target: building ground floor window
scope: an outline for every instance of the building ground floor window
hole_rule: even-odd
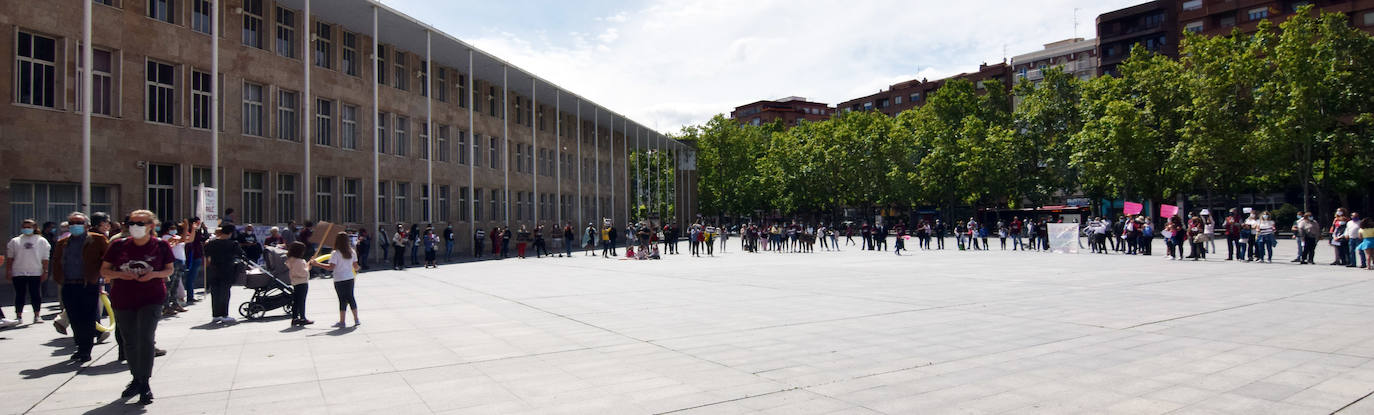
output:
[[[105,212],[115,215],[112,211],[115,201],[116,187],[104,185],[92,185],[91,193],[92,201],[91,209],[80,209],[81,188],[79,183],[11,181],[10,186],[10,230],[20,229],[23,219],[35,219],[40,225],[46,222],[60,223],[66,220],[69,213],[79,210],[86,212]]]

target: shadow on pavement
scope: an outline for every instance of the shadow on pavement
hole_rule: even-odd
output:
[[[84,413],[89,415],[120,414],[142,414],[147,413],[146,406],[128,403],[128,400],[122,399],[118,399],[100,407],[92,409]]]
[[[81,365],[75,361],[67,360],[63,360],[51,365],[36,369],[26,369],[19,372],[25,379],[36,379],[54,375],[76,372],[81,369]]]

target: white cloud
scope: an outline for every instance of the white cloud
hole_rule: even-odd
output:
[[[703,122],[713,115],[753,101],[796,95],[831,104],[869,94],[898,82],[925,77],[931,79],[977,70],[980,63],[1001,62],[1004,45],[1008,56],[1035,50],[1045,43],[1072,37],[1074,8],[1079,6],[1079,37],[1092,38],[1095,15],[1136,3],[1140,0],[1045,0],[1033,2],[975,1],[951,2],[880,0],[840,2],[762,0],[742,3],[719,0],[650,0],[639,8],[593,19],[576,32],[545,34],[558,42],[529,33],[497,33],[466,40],[498,56],[660,131],[675,131],[682,125]]]

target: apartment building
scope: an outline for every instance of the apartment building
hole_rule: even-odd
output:
[[[1097,56],[1099,60],[1098,75],[1116,74],[1116,67],[1129,56],[1131,48],[1137,44],[1143,45],[1147,50],[1173,58],[1178,58],[1178,44],[1181,37],[1177,16],[1179,4],[1177,0],[1156,0],[1114,11],[1108,12],[1098,16],[1096,20],[1097,40]]]
[[[1082,80],[1086,80],[1096,76],[1098,64],[1095,39],[1073,38],[1045,44],[1042,50],[1012,56],[1010,65],[1018,81],[1023,79],[1029,82],[1037,83],[1044,79],[1043,70],[1050,68],[1057,68]]]
[[[924,79],[908,81],[892,85],[887,89],[874,94],[842,102],[835,107],[840,111],[862,111],[877,110],[892,117],[905,110],[924,105],[931,94],[940,88],[945,82],[955,79],[962,79],[974,82],[978,90],[983,90],[988,82],[1000,82],[1006,90],[1010,91],[1012,80],[1010,68],[1005,62],[993,64],[981,64],[977,72],[965,73],[933,81]]]
[[[627,155],[652,148],[679,154],[674,160],[693,160],[688,147],[634,121],[373,0],[200,0],[91,0],[92,39],[90,206],[83,206],[83,34],[83,11],[89,0],[0,0],[0,27],[9,41],[0,42],[0,53],[12,63],[0,66],[0,90],[11,98],[0,118],[0,234],[12,235],[23,218],[60,222],[70,210],[120,212],[147,207],[167,221],[193,216],[197,185],[218,187],[220,209],[234,208],[236,222],[275,225],[316,219],[371,229],[414,223],[453,226],[465,253],[474,228],[577,222],[583,224],[607,217],[623,227],[633,202],[643,198],[628,181]],[[696,214],[692,166],[681,166],[665,186],[673,187],[676,220],[685,221]],[[213,47],[215,18],[219,20],[218,51]]]
[[[1374,34],[1374,0],[1186,0],[1179,3],[1178,19],[1182,30],[1209,35],[1226,35],[1238,30],[1243,33],[1251,33],[1257,30],[1259,22],[1263,20],[1277,19],[1275,23],[1285,20],[1303,6],[1313,5],[1316,10],[1327,12],[1343,12],[1349,16],[1351,25]]]
[[[814,121],[819,121],[827,119],[834,114],[834,109],[826,104],[809,101],[802,97],[793,96],[775,100],[765,100],[737,107],[730,113],[730,117],[741,124],[759,125],[781,120],[785,126],[790,127],[798,125],[801,120]]]

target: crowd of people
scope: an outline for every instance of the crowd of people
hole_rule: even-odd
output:
[[[310,325],[305,306],[311,277],[330,274],[339,304],[338,327],[345,327],[349,309],[355,326],[360,324],[354,290],[357,273],[369,268],[369,252],[378,248],[397,270],[412,266],[422,266],[436,269],[441,248],[446,262],[453,260],[457,236],[450,225],[439,231],[431,226],[397,224],[390,234],[381,226],[373,236],[364,229],[349,229],[316,238],[314,222],[269,228],[261,242],[253,225],[235,225],[229,210],[218,228],[210,229],[198,218],[162,223],[154,212],[136,209],[117,222],[106,214],[73,212],[61,224],[23,220],[19,235],[10,240],[0,261],[15,290],[14,321],[0,313],[0,327],[39,323],[44,282],[51,278],[58,287],[61,311],[52,324],[65,335],[69,328],[77,347],[69,359],[78,364],[90,361],[93,346],[112,336],[99,322],[109,316],[114,322],[113,336],[118,343],[119,361],[127,361],[132,379],[122,395],[148,404],[153,398],[149,382],[154,357],[167,353],[154,345],[158,320],[185,312],[200,299],[195,291],[202,286],[210,302],[211,325],[233,324],[238,321],[229,314],[231,289],[249,264],[262,263],[267,250],[284,250],[291,288],[291,326]],[[912,227],[901,221],[890,227],[881,223],[807,224],[799,221],[721,226],[697,221],[683,228],[674,223],[658,224],[642,221],[618,230],[609,220],[577,230],[573,223],[479,229],[473,233],[473,257],[525,258],[532,249],[534,257],[573,257],[576,249],[591,257],[620,258],[617,247],[623,241],[626,259],[652,260],[679,254],[680,241],[686,238],[691,257],[710,256],[726,250],[731,235],[738,236],[741,252],[806,253],[854,247],[869,251],[887,251],[889,239],[896,256],[907,250],[907,241],[914,238],[920,250],[945,250],[947,237],[954,236],[954,249],[981,251],[994,249],[989,239],[996,236],[1001,250],[1050,251],[1049,218],[1015,217],[984,222],[972,217],[949,226],[940,219],[918,220]],[[1088,218],[1080,230],[1093,254],[1151,255],[1155,237],[1164,240],[1168,260],[1197,260],[1220,256],[1216,242],[1224,242],[1228,261],[1272,262],[1279,231],[1276,219],[1267,211],[1234,208],[1218,219],[1207,208],[1192,214],[1172,216],[1158,224],[1142,215]],[[1292,262],[1311,265],[1319,245],[1331,246],[1335,266],[1374,268],[1374,220],[1340,208],[1326,227],[1316,221],[1312,212],[1299,212],[1290,228],[1299,252]],[[108,296],[110,312],[101,306],[101,295]],[[197,285],[203,272],[206,282]]]

